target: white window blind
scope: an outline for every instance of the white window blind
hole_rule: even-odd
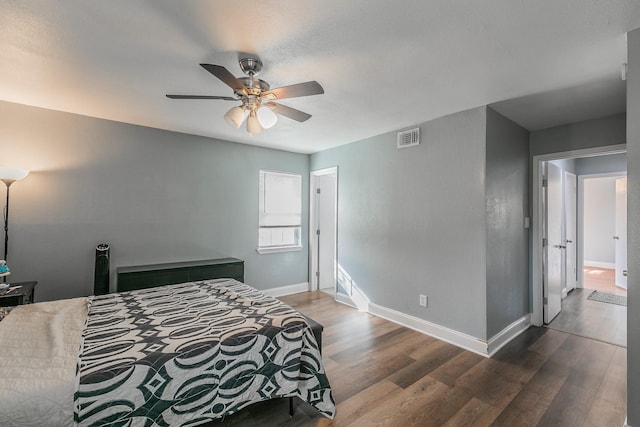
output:
[[[301,247],[302,196],[302,175],[296,174],[261,170],[259,188],[259,224],[258,251],[267,250],[264,252],[279,250],[296,249]]]

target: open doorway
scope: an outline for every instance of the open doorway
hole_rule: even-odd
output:
[[[312,290],[319,290],[331,293],[335,295],[337,283],[337,230],[338,174],[337,166],[312,172],[310,176],[310,223],[309,278]]]
[[[582,246],[583,287],[613,294],[626,295],[627,284],[626,279],[627,258],[626,249],[626,227],[627,223],[626,210],[626,171],[621,171],[580,176],[580,195],[582,200],[581,220],[582,224],[581,235],[584,242]]]
[[[621,304],[626,303],[626,283],[616,279],[616,270],[622,271],[626,269],[626,174],[622,171],[616,172],[591,174],[582,172],[579,176],[578,208],[579,214],[579,257],[580,271],[579,286],[573,291],[568,293],[562,301],[562,312],[546,326],[550,328],[626,347],[626,329],[627,307]],[[624,169],[624,162],[620,162],[619,169]]]
[[[613,211],[626,212],[626,206],[616,206],[616,201],[626,203],[626,187],[623,180],[615,181],[626,173],[626,155],[623,147],[613,149],[609,148],[587,150],[534,157],[533,220],[533,300],[532,323],[539,326],[545,324],[550,327],[620,345],[626,345],[626,306],[620,305],[616,295],[593,295],[593,275],[605,273],[614,276],[613,248],[619,240],[618,251],[622,248],[626,249],[626,229],[613,229]],[[592,229],[588,221],[604,212],[609,213],[609,229],[596,231],[607,237],[608,261],[598,264],[591,248],[603,249],[602,241],[587,245]],[[605,174],[612,176],[607,188],[611,190],[606,199],[600,195],[585,195],[585,187],[589,193],[589,180]],[[578,177],[576,210],[567,201],[576,200],[574,184]],[[591,267],[600,267],[600,272],[594,272]],[[577,231],[575,238],[570,235],[573,230]]]

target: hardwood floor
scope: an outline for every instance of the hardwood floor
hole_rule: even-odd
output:
[[[585,267],[584,282],[584,289],[576,289],[569,293],[562,303],[562,312],[547,326],[554,329],[626,347],[627,343],[627,307],[618,305],[589,300],[587,298],[594,290],[609,293],[626,296],[626,290],[614,285],[614,270],[589,267]]]
[[[608,293],[627,296],[627,290],[621,287],[615,285],[615,270],[595,267],[590,267],[584,267],[583,286],[586,289],[590,289]]]
[[[330,295],[322,292],[307,292],[280,298],[285,302],[324,325],[323,346],[323,361],[332,386],[337,406],[337,414],[334,420],[324,419],[305,403],[297,401],[294,417],[289,419],[287,399],[272,400],[253,405],[234,415],[211,425],[246,426],[467,426],[623,426],[626,412],[626,349],[616,346],[546,328],[532,327],[506,346],[493,358],[489,359],[335,302]]]
[[[557,330],[626,347],[627,341],[627,307],[618,305],[589,300],[586,298],[594,291],[590,289],[574,289],[562,302],[562,310],[558,315],[547,327]]]

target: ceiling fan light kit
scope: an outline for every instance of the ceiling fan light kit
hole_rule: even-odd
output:
[[[256,110],[251,110],[249,116],[247,120],[247,132],[251,135],[257,134],[262,132],[264,129],[257,117]]]
[[[271,90],[269,84],[263,80],[256,78],[263,66],[262,62],[255,58],[244,58],[239,61],[240,68],[248,77],[235,78],[225,67],[212,64],[199,64],[204,68],[231,88],[234,93],[234,97],[201,95],[165,95],[171,99],[205,99],[241,101],[241,105],[233,107],[224,115],[224,119],[235,128],[239,128],[246,119],[247,123],[247,132],[251,135],[259,133],[266,129],[273,127],[277,122],[279,114],[302,123],[312,116],[294,108],[273,102],[275,100],[320,94],[324,93],[322,86],[315,81],[311,81],[278,88]]]
[[[268,107],[263,105],[257,111],[257,117],[264,129],[268,129],[272,127],[277,123],[278,119],[277,115]]]
[[[243,107],[239,106],[234,106],[225,114],[224,118],[228,123],[236,128],[240,127],[244,121],[247,115],[247,111]]]

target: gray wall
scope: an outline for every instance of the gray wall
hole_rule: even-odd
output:
[[[32,170],[28,177],[12,186],[11,195],[9,263],[12,271],[11,281],[37,280],[36,300],[46,300],[92,294],[94,250],[97,243],[110,242],[112,275],[116,266],[168,262],[231,256],[245,260],[246,282],[262,289],[298,283],[307,282],[308,191],[303,191],[303,251],[263,255],[256,254],[258,214],[258,171],[262,168],[300,173],[303,177],[303,190],[308,188],[309,156],[214,140],[207,138],[136,126],[4,102],[0,102],[0,146],[3,158],[1,164],[20,166]]]
[[[616,115],[542,130],[531,132],[530,137],[530,152],[531,156],[552,153],[557,153],[575,150],[621,144],[626,144],[626,117],[624,113]]]
[[[529,214],[528,176],[529,162],[529,135],[527,131],[489,108],[481,107],[420,124],[422,145],[400,150],[396,149],[396,131],[311,155],[311,171],[338,165],[339,172],[338,233],[338,260],[340,265],[354,280],[372,302],[483,339],[488,339],[529,312],[529,237],[523,221]],[[429,303],[426,309],[419,306],[418,297],[420,293],[428,295]]]
[[[628,61],[629,71],[627,81],[627,150],[628,172],[628,230],[628,267],[629,271],[628,282],[627,351],[627,404],[628,426],[640,427],[640,311],[638,307],[640,303],[640,221],[630,219],[638,218],[640,211],[640,65],[640,28],[628,33]]]
[[[374,303],[480,338],[486,338],[485,227],[485,139],[486,107],[481,107],[421,124],[421,145],[398,150],[396,146],[396,131],[311,155],[311,171],[338,165],[338,262]],[[429,299],[428,308],[419,307],[419,294],[426,294]]]
[[[576,159],[576,173],[579,175],[586,175],[606,173],[626,172],[627,168],[627,153],[621,153],[619,154],[615,154],[590,157]]]
[[[528,182],[529,160],[528,156],[529,132],[491,109],[487,108],[486,171],[486,234],[487,316],[487,337],[490,338],[521,317],[529,313],[529,232],[524,226],[524,218],[529,216],[529,199]]]

